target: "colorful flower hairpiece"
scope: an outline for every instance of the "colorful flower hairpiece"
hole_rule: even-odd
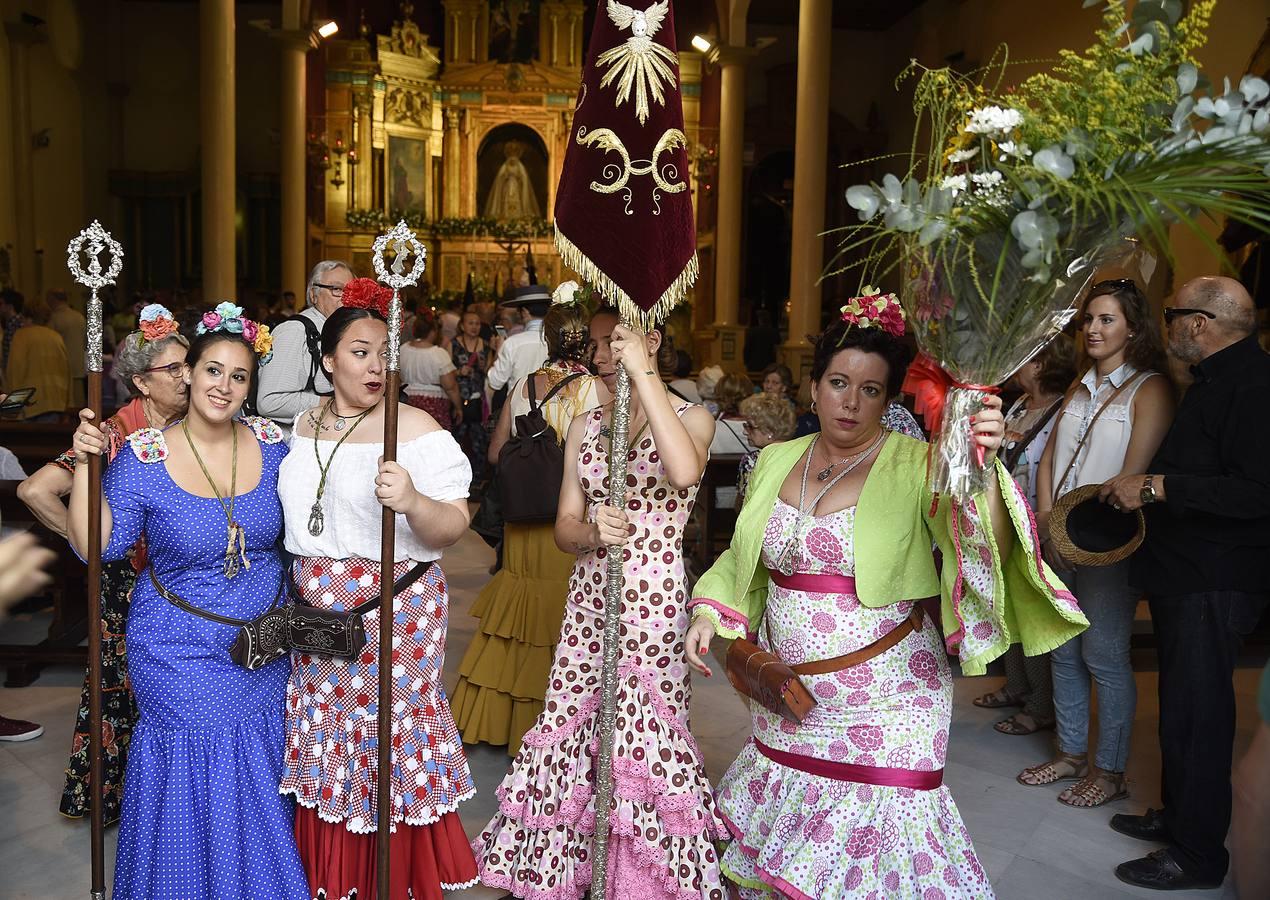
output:
[[[179,327],[170,310],[160,304],[154,303],[146,306],[141,310],[138,329],[141,334],[141,346],[146,343],[160,340],[171,335],[179,333]]]
[[[382,317],[387,318],[393,293],[391,289],[370,278],[360,277],[351,280],[345,284],[341,299],[341,305],[346,307],[368,309],[378,312]]]
[[[894,293],[881,293],[879,289],[870,286],[863,289],[861,295],[850,300],[840,311],[841,320],[849,325],[860,328],[879,328],[891,335],[898,338],[905,334],[905,315],[898,299]]]
[[[214,310],[204,313],[196,329],[197,334],[224,332],[241,336],[259,357],[259,364],[264,365],[271,361],[273,337],[268,326],[244,317],[242,308],[228,301],[222,301]]]

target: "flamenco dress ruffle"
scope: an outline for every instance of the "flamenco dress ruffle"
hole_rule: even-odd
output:
[[[519,751],[523,735],[530,729],[541,712],[568,592],[568,584],[574,557],[559,550],[554,543],[553,524],[505,524],[504,565],[480,593],[471,611],[480,623],[459,667],[460,677],[451,700],[456,721],[465,742],[506,746],[513,756]]]

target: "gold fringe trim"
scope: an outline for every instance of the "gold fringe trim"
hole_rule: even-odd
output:
[[[650,310],[644,310],[634,303],[626,292],[605,273],[562,232],[557,221],[555,225],[555,242],[558,253],[567,266],[591,283],[602,296],[619,309],[623,322],[636,325],[645,333],[666,319],[670,313],[684,298],[699,275],[699,262],[695,250],[681,273],[673,280]]]

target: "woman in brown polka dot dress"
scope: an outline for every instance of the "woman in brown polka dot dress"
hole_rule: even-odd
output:
[[[577,417],[568,432],[565,459],[577,459],[577,478],[565,478],[555,532],[558,545],[578,555],[544,707],[498,790],[499,811],[473,843],[482,882],[528,900],[578,900],[590,887],[601,668],[606,554],[621,545],[625,560],[625,593],[622,612],[608,881],[610,897],[722,900],[725,896],[714,842],[727,836],[687,723],[690,691],[683,644],[688,621],[682,552],[683,532],[708,455],[715,422],[702,407],[671,401],[652,364],[661,337],[655,333],[643,338],[619,325],[616,313],[602,309],[590,322],[596,369],[611,391],[619,362],[629,371],[633,384],[628,465],[628,500],[624,511],[607,507],[610,405]]]

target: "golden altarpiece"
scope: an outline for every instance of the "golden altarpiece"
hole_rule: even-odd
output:
[[[434,299],[463,293],[469,274],[479,295],[491,297],[526,279],[525,262],[531,250],[539,281],[551,285],[570,276],[555,253],[550,222],[556,187],[572,128],[574,102],[582,75],[585,3],[580,0],[441,0],[445,32],[439,49],[412,19],[413,4],[404,2],[389,35],[372,35],[364,26],[357,38],[325,43],[325,116],[310,118],[310,158],[315,180],[310,202],[323,207],[323,223],[310,223],[309,262],[322,258],[350,258],[359,274],[370,273],[370,246],[377,234],[404,216],[430,251],[427,279]],[[697,146],[701,68],[700,55],[682,53],[686,129],[692,146]]]

